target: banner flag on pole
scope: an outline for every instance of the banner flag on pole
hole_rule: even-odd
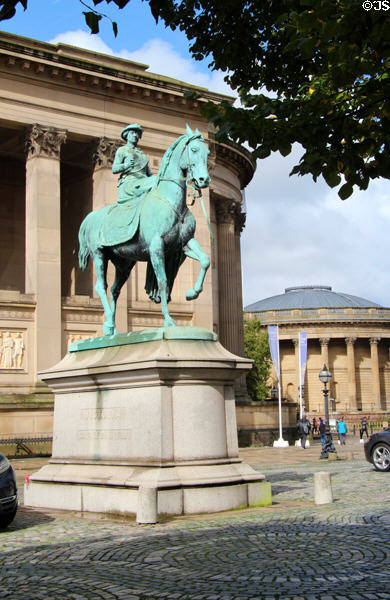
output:
[[[278,328],[278,326],[269,325],[268,327],[269,345],[270,349],[271,357],[279,382],[280,382],[280,370],[279,351]]]
[[[307,364],[307,332],[299,332],[299,345],[300,367],[300,385],[304,385],[305,376]]]

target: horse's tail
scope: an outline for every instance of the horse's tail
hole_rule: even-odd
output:
[[[88,245],[87,238],[87,218],[82,223],[80,227],[79,234],[79,254],[78,252],[79,265],[82,270],[85,270],[87,266],[90,254],[90,249]]]

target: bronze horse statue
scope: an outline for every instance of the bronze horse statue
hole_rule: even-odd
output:
[[[192,132],[187,124],[187,132],[176,140],[165,153],[157,176],[156,185],[143,197],[127,204],[112,205],[89,213],[82,223],[79,232],[79,266],[84,270],[91,255],[95,265],[97,280],[95,288],[101,300],[105,314],[104,335],[116,335],[115,321],[116,303],[121,290],[137,261],[147,261],[147,268],[145,290],[153,301],[161,304],[165,327],[176,325],[167,308],[175,278],[181,265],[187,256],[200,262],[201,269],[194,287],[187,290],[186,300],[196,299],[203,288],[203,282],[211,260],[194,238],[196,222],[186,203],[187,181],[192,181],[196,190],[207,187],[210,182],[207,165],[209,151],[203,137],[199,131]],[[111,289],[111,302],[107,296],[107,270],[108,260],[115,266],[115,279]]]

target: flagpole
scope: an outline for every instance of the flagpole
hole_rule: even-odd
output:
[[[303,412],[302,391],[302,376],[301,355],[301,335],[299,332],[298,336],[299,358],[299,392],[300,412],[300,419],[302,419]]]
[[[281,395],[281,386],[279,380],[278,382],[278,394],[279,414],[279,440],[277,441],[281,441],[284,442],[282,434],[282,414]]]
[[[275,326],[276,338],[276,349],[277,353],[276,362],[277,367],[276,371],[278,379],[278,394],[279,416],[279,439],[274,441],[273,446],[276,447],[289,447],[289,442],[283,439],[282,430],[282,396],[281,392],[280,369],[280,351],[279,347],[278,326]]]

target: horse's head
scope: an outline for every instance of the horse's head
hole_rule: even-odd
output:
[[[192,180],[196,188],[206,188],[210,183],[210,179],[207,167],[207,162],[209,151],[202,135],[197,128],[195,132],[192,131],[188,124],[187,125],[186,141],[183,153],[181,154],[180,166],[187,174],[188,179]]]

